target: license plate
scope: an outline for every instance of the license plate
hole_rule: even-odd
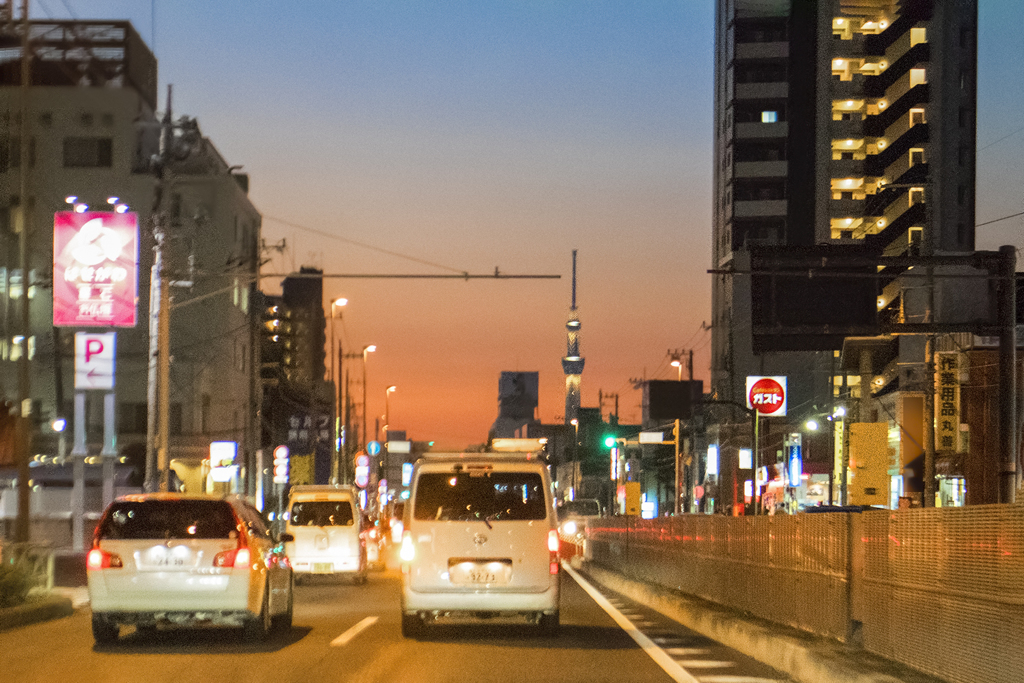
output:
[[[483,585],[501,585],[509,583],[511,575],[512,564],[510,560],[495,560],[473,561],[460,560],[449,562],[449,580],[454,584]]]
[[[162,570],[171,569],[181,569],[191,566],[194,562],[193,554],[187,546],[178,546],[171,548],[161,545],[150,548],[137,557],[137,563],[140,569]]]
[[[333,573],[334,569],[333,563],[313,563],[313,573]]]

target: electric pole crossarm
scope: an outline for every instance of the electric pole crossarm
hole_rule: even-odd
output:
[[[298,279],[305,278],[328,279],[454,279],[459,280],[482,279],[560,279],[562,275],[538,274],[506,274],[502,273],[484,274],[362,274],[295,273],[260,273],[260,279],[270,278],[293,278]]]

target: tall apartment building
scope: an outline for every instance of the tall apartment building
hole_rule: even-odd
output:
[[[760,347],[754,335],[751,310],[760,292],[752,291],[751,258],[759,249],[817,254],[859,254],[870,257],[919,254],[924,246],[932,253],[961,253],[974,251],[974,208],[977,0],[718,0],[716,14],[713,269],[738,273],[714,276],[711,388],[719,399],[744,401],[746,375],[783,375],[789,378],[791,424],[828,409],[842,392],[859,397],[860,369],[841,353],[842,341],[824,335],[774,347]],[[872,340],[873,366],[864,376],[872,378],[874,397],[921,391],[922,338],[901,336]],[[877,306],[880,318],[903,322],[924,321],[924,300],[898,271],[878,279]],[[779,301],[775,305],[799,308],[801,301]],[[879,405],[882,422],[890,406]]]
[[[158,148],[157,61],[128,21],[31,21],[28,117],[22,121],[20,24],[0,26],[0,172],[0,401],[17,402],[18,358],[29,353],[35,425],[33,452],[51,458],[56,450],[54,435],[47,425],[56,417],[71,419],[74,390],[74,329],[53,326],[53,215],[81,203],[96,211],[111,210],[108,197],[139,215],[139,266],[136,326],[117,329],[116,387],[117,447],[120,454],[134,456],[145,450],[149,343],[149,284],[154,255],[153,216],[156,182],[149,161]],[[168,276],[180,286],[172,287],[170,395],[170,459],[199,477],[212,440],[236,440],[245,465],[251,463],[258,444],[257,415],[260,397],[254,341],[258,335],[248,300],[255,289],[259,263],[260,217],[247,196],[248,178],[229,165],[195,126],[188,153],[170,164],[166,195]],[[26,205],[31,218],[28,289],[31,329],[27,341],[21,336],[20,309],[25,290],[19,262],[20,210]],[[102,397],[92,391],[86,410],[90,455],[98,451],[103,424]],[[21,159],[20,138],[28,132],[30,158]],[[28,197],[20,197],[21,173],[26,160]]]

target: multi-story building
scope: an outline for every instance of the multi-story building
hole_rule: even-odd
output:
[[[262,360],[263,395],[261,416],[263,449],[267,454],[280,445],[288,446],[290,454],[290,484],[328,483],[332,472],[332,459],[335,455],[333,419],[336,393],[334,381],[325,381],[326,319],[323,304],[322,270],[302,266],[300,271],[282,280],[282,295],[260,294],[262,317]]]
[[[746,375],[788,376],[790,419],[766,420],[770,439],[812,415],[831,411],[839,399],[860,397],[862,376],[871,380],[875,408],[856,418],[865,422],[889,421],[899,435],[905,397],[919,401],[923,393],[923,342],[920,336],[885,337],[855,344],[825,333],[765,345],[758,340],[752,315],[761,295],[750,267],[760,250],[804,253],[819,266],[828,255],[887,256],[966,253],[974,250],[974,211],[977,0],[718,0],[716,22],[713,268],[721,274],[714,276],[711,389],[717,399],[745,402]],[[925,296],[900,272],[883,272],[877,282],[877,314],[884,320],[923,323],[930,309]],[[772,301],[772,305],[798,310],[803,301]],[[894,462],[890,474],[901,481],[901,463]],[[894,436],[890,446],[900,453],[902,436]],[[863,291],[847,303],[852,311]],[[943,322],[934,311],[930,322]],[[860,362],[870,357],[870,369]]]
[[[128,21],[31,21],[29,48],[30,81],[25,102],[21,78],[20,24],[0,26],[0,38],[6,48],[0,56],[0,400],[17,402],[19,359],[23,352],[29,356],[35,434],[31,453],[47,458],[56,454],[56,436],[46,427],[54,417],[73,418],[75,328],[55,327],[53,320],[53,214],[73,210],[76,205],[97,211],[112,210],[111,202],[139,215],[139,265],[136,325],[117,329],[116,386],[117,452],[142,465],[147,431],[150,273],[154,258],[153,216],[158,183],[150,163],[159,146],[156,59]],[[167,167],[161,204],[166,218],[166,276],[173,282],[170,315],[170,401],[169,456],[176,472],[193,487],[205,485],[203,469],[211,441],[228,440],[238,442],[240,472],[251,471],[258,442],[256,419],[260,396],[257,374],[253,370],[256,328],[249,304],[259,269],[260,216],[247,196],[248,178],[229,165],[192,122],[188,145]],[[18,259],[23,206],[28,210],[30,334],[24,341],[19,317],[25,289]],[[90,391],[86,410],[88,453],[97,453],[103,428],[103,397]],[[29,158],[22,160],[20,139],[29,136]],[[20,197],[23,181],[28,197]]]

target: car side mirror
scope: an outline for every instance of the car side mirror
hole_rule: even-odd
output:
[[[278,537],[278,542],[283,543],[294,542],[294,538],[293,534],[287,533],[281,533]]]

